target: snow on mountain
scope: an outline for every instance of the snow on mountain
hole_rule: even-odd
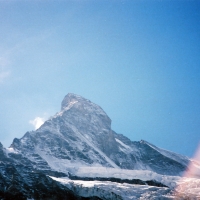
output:
[[[108,199],[133,199],[140,196],[140,199],[147,199],[156,195],[167,199],[171,198],[169,192],[176,189],[177,183],[180,179],[180,177],[187,168],[190,161],[187,157],[165,150],[159,148],[143,140],[138,142],[132,141],[123,135],[115,133],[111,128],[111,120],[101,107],[82,97],[74,94],[66,95],[61,104],[61,110],[44,123],[41,127],[34,131],[28,132],[20,139],[15,138],[9,148],[2,150],[4,157],[14,163],[14,167],[20,176],[24,176],[26,184],[28,184],[27,180],[36,181],[35,172],[40,173],[40,176],[44,178],[49,188],[50,179],[61,185],[57,187],[66,187],[72,192],[71,196],[76,195],[86,197],[96,196],[103,199],[102,194],[111,195]],[[147,184],[143,181],[150,181],[151,186],[136,186],[128,184],[130,181],[137,182]],[[106,182],[110,178],[115,178],[115,180],[123,180],[127,179],[123,184]],[[84,178],[95,178],[103,180],[99,182],[95,179],[91,182],[87,182]],[[70,177],[81,180],[79,183],[78,180],[67,180],[60,177]],[[45,179],[46,174],[52,177]],[[33,172],[30,179],[29,171]],[[163,188],[165,184],[169,188]],[[74,191],[78,191],[78,193],[74,195]],[[130,192],[136,190],[139,192]],[[88,185],[92,185],[92,189]],[[128,191],[125,195],[126,190]]]
[[[98,181],[81,181],[79,180],[77,181],[60,178],[51,177],[52,179],[62,183],[62,184],[66,186],[73,191],[76,191],[77,194],[84,197],[96,196],[101,199],[107,199],[120,200],[125,199],[123,200],[139,199],[143,200],[152,199],[172,199],[173,197],[170,193],[170,189],[168,188],[160,187],[160,188],[152,186],[150,187],[146,185],[133,185],[124,183],[124,184],[110,182],[108,181],[104,182]]]
[[[70,190],[62,185],[58,182],[52,179],[45,174],[38,170],[35,170],[29,160],[10,148],[8,149],[3,148],[2,144],[0,142],[0,199],[4,200],[8,200],[37,199],[67,199],[71,200],[78,199],[83,199],[75,194]],[[55,172],[50,174],[58,177],[60,174]],[[60,176],[64,176],[61,173]]]
[[[200,199],[200,179],[192,178],[188,178],[184,177],[184,178],[179,177],[167,176],[163,176],[163,180],[172,187],[162,187],[150,186],[146,184],[143,185],[139,184],[120,183],[108,181],[102,181],[94,180],[96,181],[75,180],[71,180],[67,178],[62,178],[50,177],[54,180],[64,185],[69,189],[84,197],[95,196],[99,197],[101,199],[112,199],[135,200],[139,199],[144,200],[150,199],[159,200],[175,199],[179,200],[186,199],[196,200]],[[147,172],[143,173],[139,171],[134,171],[137,177],[144,176]],[[154,174],[154,176],[159,176],[158,174]],[[148,174],[145,180],[149,178]]]
[[[188,158],[185,156],[178,154],[177,154],[173,152],[168,151],[157,147],[152,144],[151,144],[148,142],[143,140],[143,142],[150,146],[150,147],[154,149],[163,155],[169,158],[177,161],[183,165],[183,166],[187,166],[188,164]]]
[[[61,104],[61,111],[48,120],[38,129],[36,131],[28,132],[20,139],[15,139],[11,146],[14,150],[21,153],[31,161],[36,163],[36,167],[41,167],[41,169],[49,168],[66,173],[69,171],[73,172],[74,168],[77,168],[81,166],[96,166],[116,168],[140,170],[150,170],[160,174],[178,175],[184,172],[190,159],[174,153],[160,149],[144,141],[136,142],[132,142],[125,136],[115,133],[111,128],[111,120],[103,110],[101,107],[82,97],[74,94],[67,94]]]

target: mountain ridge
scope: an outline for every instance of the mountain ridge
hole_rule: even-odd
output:
[[[84,166],[95,165],[126,169],[134,169],[151,170],[157,173],[172,175],[177,175],[183,173],[186,169],[189,162],[188,158],[183,156],[180,158],[178,154],[161,149],[143,140],[139,142],[133,142],[122,134],[118,134],[111,129],[111,120],[101,107],[82,97],[71,93],[69,93],[64,98],[61,104],[61,111],[48,120],[38,129],[36,131],[28,132],[20,139],[15,139],[11,145],[16,150],[20,151],[21,153],[26,152],[24,155],[35,160],[40,160],[44,165],[52,167],[56,169],[52,160],[63,159],[59,169],[63,172],[61,168],[67,165],[76,166]]]
[[[99,106],[81,96],[70,93],[66,95],[61,103],[61,110],[46,121],[41,127],[34,131],[26,132],[23,137],[19,139],[15,138],[9,148],[4,148],[0,142],[0,197],[11,197],[18,195],[20,199],[32,198],[37,199],[47,198],[62,199],[131,199],[132,191],[140,191],[145,200],[152,197],[165,199],[166,195],[170,196],[176,185],[179,178],[188,167],[190,161],[187,157],[159,148],[152,144],[144,140],[138,141],[132,141],[122,134],[119,134],[112,130],[111,125],[111,120],[103,109]],[[127,184],[129,191],[124,193],[124,188],[123,184]],[[156,191],[149,196],[152,190]],[[106,183],[109,189],[105,189]],[[56,191],[60,191],[61,197]],[[93,184],[92,189],[89,185]],[[151,187],[145,186],[151,184]],[[140,185],[135,186],[136,183]]]

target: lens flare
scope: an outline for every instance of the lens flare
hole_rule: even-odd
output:
[[[193,158],[190,162],[187,169],[183,175],[183,177],[178,181],[177,186],[175,190],[175,194],[174,194],[177,200],[186,199],[192,199],[197,200],[195,199],[200,199],[200,142],[199,145],[195,154]]]

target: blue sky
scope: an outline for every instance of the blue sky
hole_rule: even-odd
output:
[[[134,141],[145,140],[165,149],[189,156],[193,155],[200,141],[200,22],[200,1],[191,0],[185,1],[151,0],[112,0],[108,1],[100,0],[94,1],[90,0],[52,1],[34,0],[30,1],[0,0],[0,101],[0,140],[5,147],[10,146],[14,137],[21,138],[25,132],[35,129],[32,124],[36,117],[46,119],[60,110],[60,104],[65,95],[70,92],[81,95],[99,105],[103,108],[112,120],[112,129],[127,136]]]

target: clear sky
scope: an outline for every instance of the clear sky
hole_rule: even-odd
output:
[[[82,96],[101,106],[112,120],[112,129],[127,136],[134,141],[145,140],[159,147],[185,155],[189,156],[193,155],[200,141],[200,1],[190,0],[105,0],[50,0],[34,0],[28,1],[18,0],[0,0],[0,140],[5,147],[9,146],[15,137],[20,138],[28,131],[34,130],[34,119],[47,119],[60,110],[60,103],[67,93],[74,93]]]

